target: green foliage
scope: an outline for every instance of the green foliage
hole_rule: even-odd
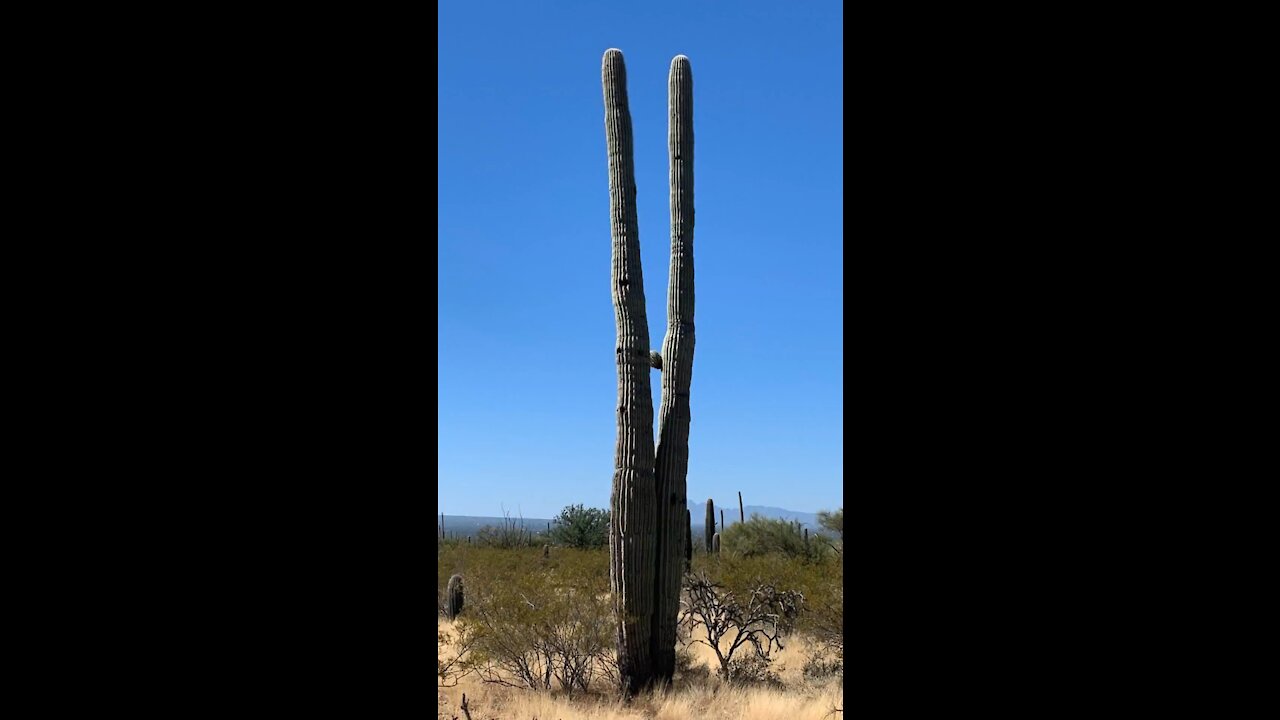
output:
[[[816,561],[833,553],[829,538],[821,534],[811,534],[807,546],[801,531],[797,530],[794,524],[787,520],[766,518],[754,513],[745,523],[734,524],[725,530],[721,539],[724,552],[738,556],[751,557],[777,553],[793,558]]]
[[[843,658],[843,562],[839,555],[831,552],[806,562],[796,562],[794,558],[782,553],[770,553],[751,556],[733,555],[727,550],[720,556],[696,555],[692,569],[741,598],[759,585],[769,585],[781,591],[796,591],[803,597],[802,612],[795,622],[796,631],[804,633],[814,640],[820,652],[839,658]]]
[[[833,512],[825,511],[821,511],[817,514],[817,518],[820,525],[831,532],[842,544],[843,540],[843,507]]]
[[[447,582],[455,573],[465,578],[465,608],[453,624],[442,624],[440,632],[449,637],[451,651],[437,660],[442,685],[453,684],[467,674],[488,682],[518,682],[522,687],[580,692],[594,679],[617,682],[617,664],[613,654],[616,637],[609,583],[609,557],[606,551],[556,548],[544,559],[542,546],[507,549],[464,544],[441,544],[438,551],[439,595],[442,615],[447,601]],[[843,563],[835,552],[801,562],[786,554],[735,555],[727,542],[721,555],[696,553],[685,583],[685,608],[689,607],[688,580],[696,575],[705,579],[702,622],[720,626],[726,652],[718,672],[731,681],[770,682],[770,652],[791,633],[802,633],[814,642],[814,656],[806,658],[805,673],[816,678],[838,676],[843,650]],[[739,636],[737,623],[753,619],[747,631],[765,630],[755,636],[761,647],[746,638],[732,655],[726,651]],[[707,625],[693,625],[687,617],[680,630],[685,641],[707,639]],[[702,672],[689,666],[688,650],[677,658],[682,676]],[[777,615],[782,624],[775,629],[771,615]]]
[[[551,540],[558,546],[582,549],[601,548],[608,544],[609,518],[609,511],[596,508],[586,508],[580,504],[565,507],[553,521],[550,534]]]
[[[544,559],[541,549],[462,548],[441,559],[444,566],[467,569],[466,610],[458,619],[456,630],[468,639],[468,654],[457,666],[485,681],[504,683],[513,677],[524,687],[543,690],[558,686],[571,692],[586,689],[594,677],[616,671],[611,655],[615,634],[609,591],[608,554],[601,551],[559,550]]]

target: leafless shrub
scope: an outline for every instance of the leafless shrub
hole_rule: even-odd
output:
[[[686,574],[680,621],[695,637],[694,642],[701,643],[713,649],[719,662],[721,677],[734,680],[735,669],[738,677],[767,678],[771,652],[783,649],[783,637],[793,628],[803,603],[803,595],[794,591],[784,591],[764,582],[753,582],[742,597],[702,572]],[[744,646],[750,646],[756,661],[732,665],[736,652]],[[727,650],[721,650],[722,641],[727,641]]]

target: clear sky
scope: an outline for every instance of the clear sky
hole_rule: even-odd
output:
[[[640,241],[651,343],[658,349],[665,334],[670,235],[666,92],[670,60],[680,53],[690,57],[694,84],[696,341],[692,388],[688,498],[729,500],[741,489],[746,503],[809,512],[843,506],[843,5],[835,0],[635,2],[447,0],[439,3],[438,212],[439,503],[446,515],[500,515],[502,505],[527,517],[551,517],[569,503],[608,508],[616,431],[615,323],[610,294],[610,217],[601,76],[602,54],[616,46],[625,56],[633,125]],[[661,376],[652,371],[656,423]]]

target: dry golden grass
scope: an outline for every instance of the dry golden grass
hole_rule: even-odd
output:
[[[843,707],[841,680],[819,687],[809,685],[802,679],[802,669],[809,646],[802,638],[795,638],[776,654],[773,669],[787,686],[780,689],[726,685],[714,677],[677,677],[674,687],[667,692],[643,695],[629,704],[623,704],[605,688],[586,696],[568,697],[560,693],[539,693],[482,683],[472,675],[465,678],[455,687],[438,689],[438,720],[465,718],[460,709],[462,694],[466,694],[473,720],[691,720],[841,720],[844,714],[833,709]],[[692,644],[694,664],[704,666],[713,672],[718,666],[714,652],[704,644]],[[450,627],[448,620],[439,620],[441,630]],[[449,652],[452,648],[440,647],[439,652]]]

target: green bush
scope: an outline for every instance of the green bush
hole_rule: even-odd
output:
[[[807,562],[799,562],[784,553],[770,553],[758,555],[725,554],[720,557],[701,555],[694,558],[693,571],[704,573],[712,580],[739,597],[745,597],[754,588],[767,584],[781,591],[796,591],[802,596],[801,612],[794,622],[794,630],[813,639],[820,654],[843,658],[843,558],[830,552]]]
[[[811,534],[806,544],[803,533],[787,520],[765,518],[754,513],[745,523],[731,524],[721,536],[722,552],[741,557],[753,557],[776,553],[809,561],[816,561],[834,553],[829,538],[821,533]]]
[[[609,512],[603,509],[586,508],[581,504],[566,506],[552,522],[550,537],[553,543],[559,546],[584,549],[607,547],[609,526]]]
[[[469,639],[469,653],[461,666],[484,681],[519,685],[544,691],[557,685],[570,692],[586,690],[594,678],[615,673],[611,665],[615,631],[609,592],[608,553],[565,548],[544,559],[541,548],[509,549],[481,547],[461,550],[455,556],[441,560],[463,569],[467,585],[466,610],[457,621],[458,630]]]

